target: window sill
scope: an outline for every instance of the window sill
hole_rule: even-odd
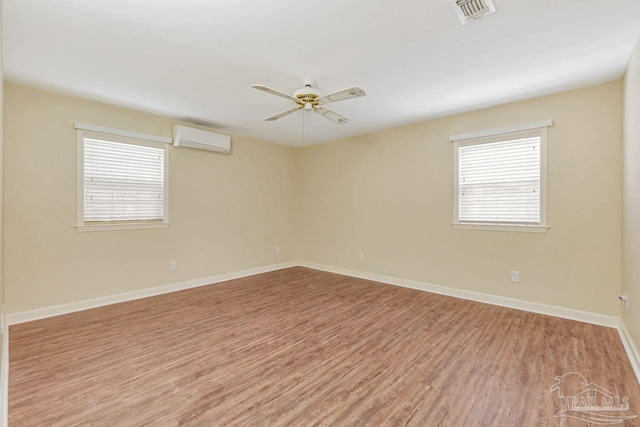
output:
[[[453,223],[452,225],[454,229],[484,230],[487,231],[500,231],[521,232],[542,233],[546,233],[550,226],[541,226],[537,225],[533,226],[519,225],[479,224],[467,224]]]
[[[126,230],[145,229],[149,229],[168,228],[171,224],[167,222],[160,222],[158,223],[123,223],[119,224],[115,223],[104,224],[76,225],[75,227],[78,232],[88,232],[107,231]]]

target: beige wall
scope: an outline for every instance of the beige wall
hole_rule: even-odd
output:
[[[162,285],[296,259],[609,315],[619,315],[621,247],[621,82],[614,83],[458,115],[393,130],[297,149],[235,135],[232,156],[174,148],[170,152],[171,227],[167,229],[79,233],[74,230],[76,206],[76,142],[73,122],[81,122],[170,137],[173,121],[161,117],[12,84],[6,85],[5,130],[6,179],[5,194],[6,295],[9,314]],[[556,123],[549,131],[549,229],[547,234],[461,230],[452,230],[452,148],[449,135],[548,119]],[[513,268],[521,272],[521,284],[511,284],[509,273]],[[178,260],[178,271],[168,272],[168,261]],[[275,256],[273,246],[282,246],[281,256]],[[365,262],[357,260],[360,250],[366,254]]]
[[[624,103],[623,114],[623,199],[622,222],[622,289],[627,291],[629,295],[629,310],[622,308],[622,317],[636,346],[640,346],[640,41],[639,41],[630,60],[624,79],[623,94]]]
[[[299,259],[306,261],[519,299],[608,315],[619,315],[618,295],[620,287],[621,239],[621,83],[617,82],[594,87],[448,117],[398,129],[302,148],[296,154]],[[539,121],[547,119],[555,121],[548,133],[548,216],[551,229],[545,234],[452,229],[452,182],[453,148],[448,139],[450,135]],[[510,283],[510,270],[520,270],[521,284]],[[367,259],[363,263],[357,258],[361,250]]]
[[[7,83],[5,90],[5,266],[6,301],[8,314],[169,284],[288,261],[295,260],[293,165],[294,157],[293,148],[239,136],[232,136],[232,153],[228,155],[172,147],[170,151],[170,213],[172,225],[167,229],[137,230],[80,233],[75,230],[76,216],[76,134],[72,123],[78,122],[171,137],[173,121],[162,117]],[[172,273],[168,269],[169,260],[176,260],[179,268]],[[275,256],[274,245],[281,246],[281,255]]]

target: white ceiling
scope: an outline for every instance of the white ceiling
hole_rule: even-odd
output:
[[[250,88],[251,84],[262,84],[290,93],[301,86],[300,77],[313,76],[324,94],[352,86],[361,86],[368,96],[332,104],[330,108],[352,119],[340,126],[318,115],[305,112],[307,144],[386,129],[453,113],[620,79],[640,31],[640,0],[493,0],[498,12],[462,27],[447,0],[120,0],[98,1],[76,0],[3,0],[5,78],[9,80],[135,108],[285,144],[301,145],[302,111],[271,123],[262,119],[291,107],[289,101]]]

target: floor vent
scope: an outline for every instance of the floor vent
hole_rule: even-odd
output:
[[[456,14],[464,26],[469,22],[479,18],[483,16],[491,14],[495,12],[495,8],[492,0],[450,0]]]

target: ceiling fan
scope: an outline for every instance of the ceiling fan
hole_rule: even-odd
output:
[[[302,79],[304,87],[295,91],[290,95],[263,85],[252,85],[253,88],[285,98],[294,102],[297,106],[290,109],[269,117],[264,121],[274,121],[300,110],[309,111],[313,111],[338,124],[343,124],[349,122],[348,118],[324,107],[327,103],[365,96],[365,91],[358,87],[353,87],[336,92],[324,95],[317,89],[313,88],[314,79],[307,77]]]

